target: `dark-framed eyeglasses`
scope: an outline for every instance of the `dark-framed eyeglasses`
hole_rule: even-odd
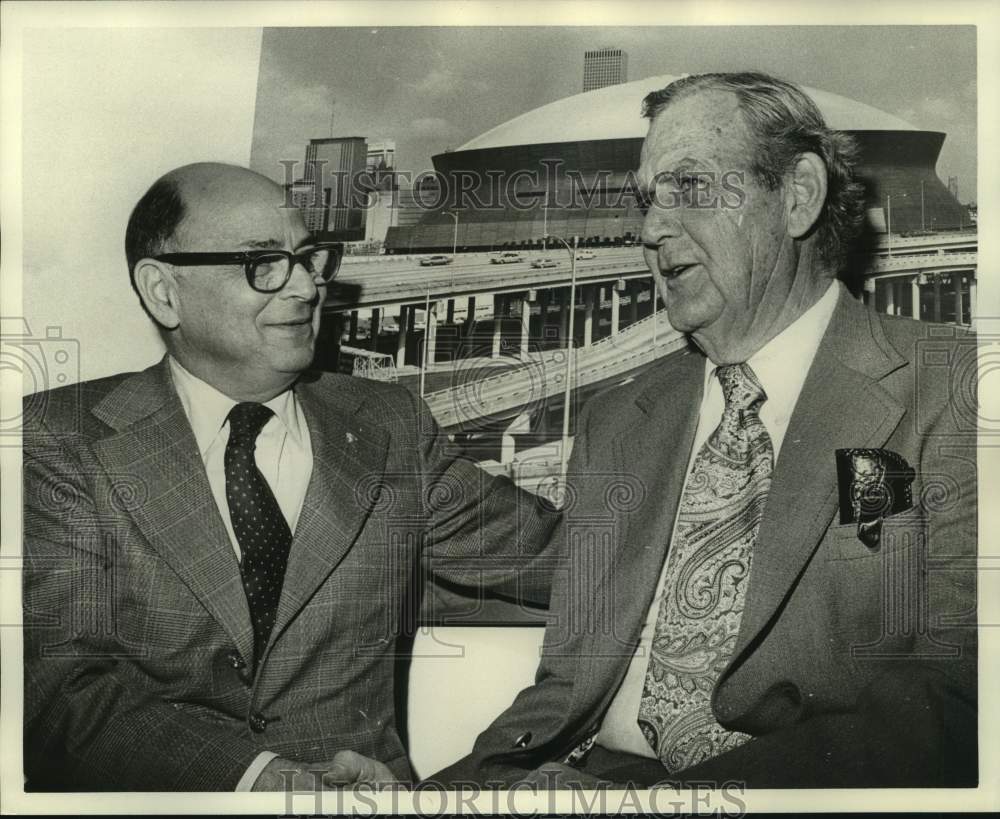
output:
[[[287,283],[295,266],[302,265],[318,286],[329,284],[337,275],[343,255],[343,243],[319,242],[297,252],[275,249],[268,249],[227,252],[182,252],[162,254],[152,257],[156,260],[179,266],[224,265],[242,265],[248,284],[256,291],[263,293],[273,293],[281,290]]]

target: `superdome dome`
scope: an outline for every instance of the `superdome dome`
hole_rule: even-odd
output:
[[[644,138],[649,123],[641,115],[642,99],[652,91],[663,88],[681,77],[669,75],[662,75],[581,93],[552,102],[507,121],[472,139],[455,150],[464,151],[537,144],[615,139]],[[919,130],[906,121],[873,107],[827,91],[802,86],[803,90],[815,101],[830,128],[846,131],[914,131]]]
[[[646,214],[631,184],[649,123],[641,116],[642,101],[649,92],[665,87],[679,77],[663,75],[568,96],[506,121],[457,148],[432,156],[437,180],[415,223],[390,227],[386,239],[387,252],[437,252],[452,248],[485,250],[538,247],[547,233],[578,236],[583,245],[609,245],[635,241]],[[857,179],[863,184],[872,225],[887,225],[889,198],[894,231],[960,228],[965,210],[936,176],[935,165],[946,134],[921,130],[906,121],[864,103],[818,89],[802,87],[816,103],[830,128],[851,134],[858,147]]]

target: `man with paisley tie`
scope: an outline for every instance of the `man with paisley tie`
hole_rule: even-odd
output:
[[[977,780],[976,639],[976,426],[956,395],[973,395],[975,341],[966,331],[876,314],[854,298],[839,280],[863,218],[863,190],[855,177],[856,156],[850,138],[827,127],[814,103],[792,83],[750,72],[687,76],[645,98],[649,126],[637,178],[649,202],[641,238],[670,322],[692,342],[633,380],[588,401],[579,423],[570,468],[570,497],[556,541],[565,564],[554,580],[544,650],[535,682],[479,736],[471,755],[430,778],[445,782],[534,783],[542,787],[635,783],[741,783],[753,787],[974,786]],[[609,504],[608,482],[629,487]]]

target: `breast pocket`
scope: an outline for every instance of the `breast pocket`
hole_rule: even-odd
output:
[[[925,540],[927,528],[925,517],[915,510],[908,510],[907,512],[884,518],[880,526],[878,543],[868,544],[859,535],[857,522],[841,525],[835,523],[829,527],[823,546],[828,561],[876,560],[897,552],[910,549],[921,544]]]

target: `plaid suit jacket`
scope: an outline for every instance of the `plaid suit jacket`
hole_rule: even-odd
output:
[[[87,790],[230,790],[262,749],[302,762],[328,761],[338,750],[352,749],[383,761],[405,778],[411,773],[393,710],[397,639],[417,608],[419,564],[454,583],[484,587],[544,603],[547,597],[548,574],[535,556],[546,542],[556,517],[504,479],[494,479],[446,449],[427,410],[402,388],[331,374],[302,379],[295,387],[310,429],[315,464],[292,545],[275,627],[255,677],[251,678],[252,630],[237,561],[165,360],[145,371],[89,382],[29,397],[25,402],[24,461],[25,765],[29,788]]]

